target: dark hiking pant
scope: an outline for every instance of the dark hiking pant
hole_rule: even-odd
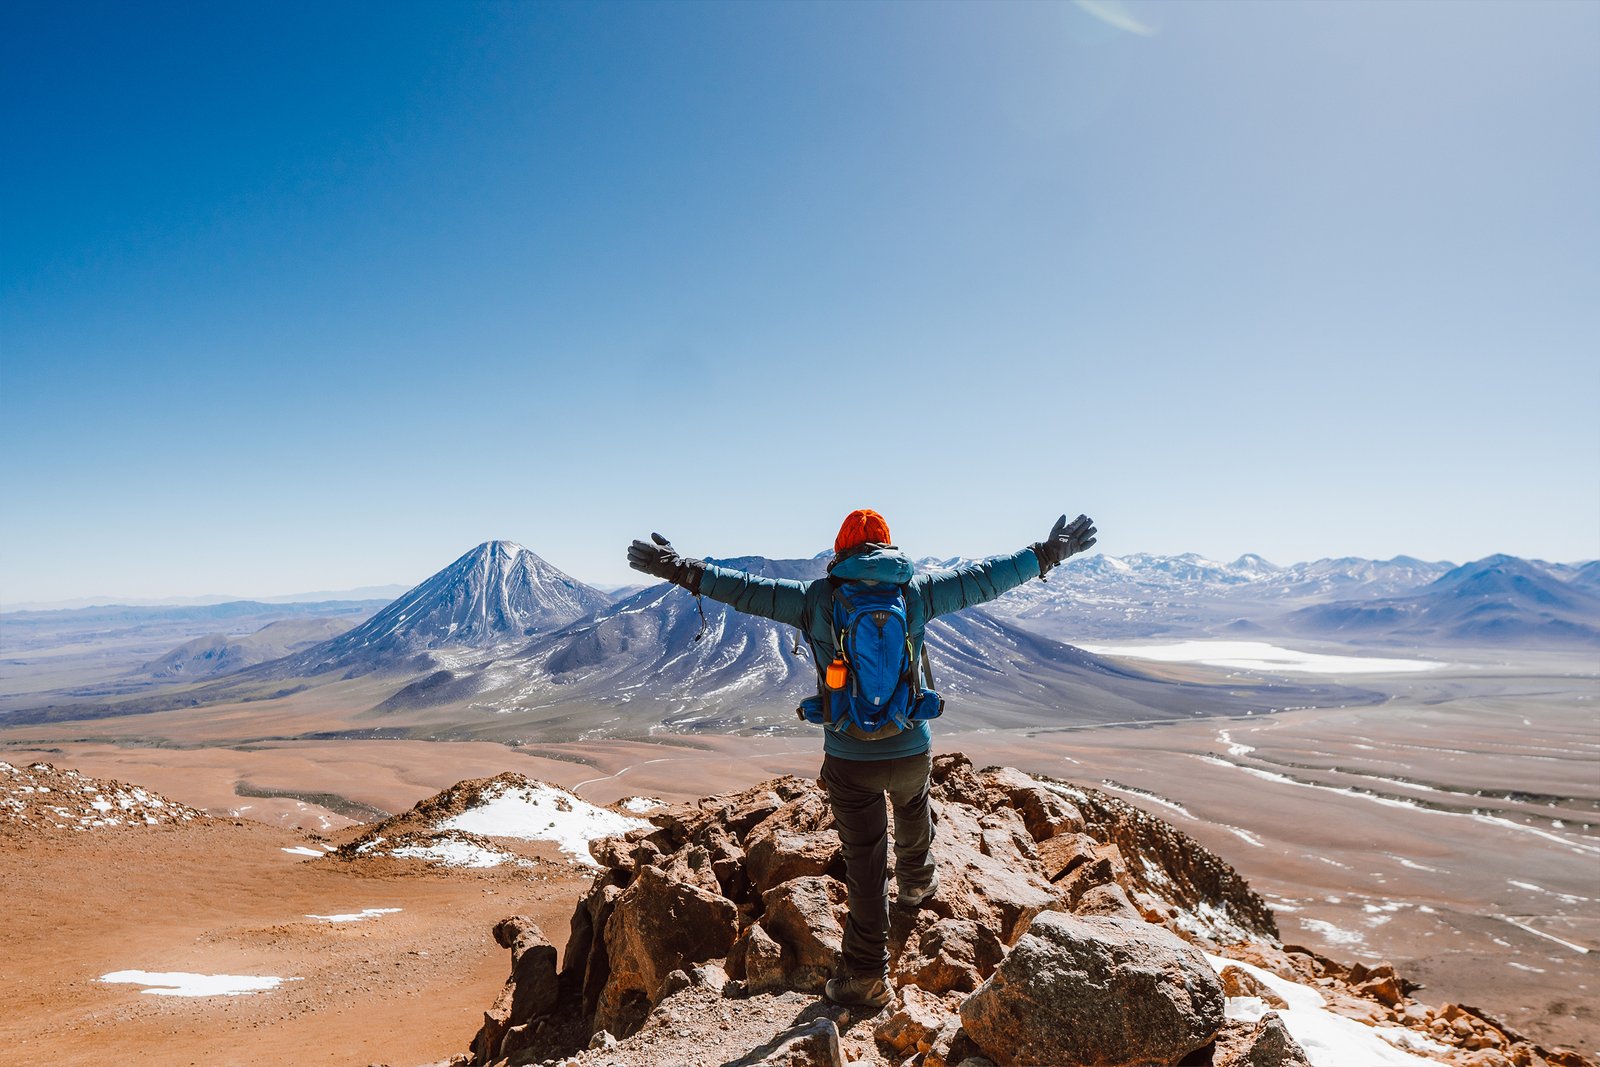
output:
[[[843,937],[843,964],[850,975],[877,975],[886,972],[889,919],[886,791],[893,805],[897,881],[901,888],[926,886],[935,872],[930,850],[933,832],[929,803],[931,752],[888,760],[861,761],[825,756],[822,771],[846,866],[848,916]]]

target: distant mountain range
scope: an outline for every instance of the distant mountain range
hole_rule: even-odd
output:
[[[156,680],[196,680],[231,674],[251,666],[280,658],[333,637],[350,629],[353,621],[346,618],[291,618],[273,622],[250,634],[231,637],[220,633],[207,635],[187,641],[160,658],[144,665],[141,672]]]
[[[278,623],[247,635],[208,634],[145,665],[148,682],[189,683],[98,706],[87,715],[116,715],[225,701],[264,699],[331,682],[368,677],[393,688],[367,714],[377,730],[429,729],[428,736],[493,736],[535,729],[548,736],[791,726],[795,702],[815,686],[809,652],[795,647],[795,631],[703,601],[706,636],[695,600],[681,589],[656,582],[615,601],[510,541],[482,544],[363,620],[346,605],[292,605],[295,624]],[[1188,555],[1083,556],[985,606],[934,622],[927,637],[938,689],[951,701],[973,711],[966,725],[1001,726],[1123,721],[1372,699],[1374,694],[1336,685],[1183,683],[1091,656],[1067,641],[1113,637],[1271,635],[1374,644],[1593,647],[1600,643],[1600,563],[1552,564],[1499,555],[1459,567],[1401,556],[1391,560],[1337,559],[1280,567],[1252,554],[1224,563]],[[778,578],[813,579],[824,575],[828,554],[796,561],[743,556],[720,563]],[[261,604],[204,607],[92,609],[83,613],[108,626],[163,612],[212,612],[220,619],[250,618]],[[33,718],[79,718],[80,707],[40,702]],[[20,624],[77,613],[23,613],[5,618],[8,635]],[[61,694],[74,700],[132,694],[125,688]],[[961,560],[922,560],[922,570],[956,566]]]
[[[1575,567],[1552,567],[1501,554],[1458,567],[1409,595],[1315,605],[1291,613],[1284,621],[1291,630],[1326,637],[1476,644],[1559,647],[1588,646],[1600,652],[1600,588],[1596,588],[1596,563]]]

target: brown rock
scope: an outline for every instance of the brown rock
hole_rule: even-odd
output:
[[[1044,841],[1065,834],[1074,834],[1084,830],[1084,820],[1080,811],[1068,798],[1040,783],[1031,776],[1013,768],[987,768],[978,776],[992,796],[996,794],[1020,814],[1034,841]]]
[[[1213,1067],[1311,1067],[1305,1051],[1288,1032],[1276,1012],[1267,1012],[1257,1023],[1228,1022],[1217,1036],[1211,1062]]]
[[[746,1057],[733,1062],[727,1067],[845,1067],[838,1030],[831,1018],[820,1017],[784,1032]]]
[[[1039,861],[1048,879],[1054,882],[1058,882],[1080,864],[1091,861],[1095,858],[1095,849],[1098,843],[1086,833],[1073,833],[1062,835],[1039,842],[1036,846]]]
[[[762,898],[765,909],[762,921],[773,939],[782,946],[788,986],[805,991],[818,991],[835,969],[842,946],[842,919],[845,890],[843,883],[826,876],[808,876],[787,881],[766,892]],[[747,973],[750,959],[746,956]]]
[[[529,1032],[529,1024],[548,1015],[554,1010],[559,994],[555,949],[535,923],[523,916],[512,916],[495,925],[493,936],[500,947],[512,949],[512,970],[495,1003],[485,1015],[482,1027],[471,1043],[476,1062],[487,1063],[523,1046],[518,1039]]]
[[[752,922],[740,935],[728,957],[729,972],[744,981],[746,991],[752,995],[770,992],[779,992],[787,988],[782,947],[768,935],[759,922]]]
[[[1021,934],[1033,917],[1056,903],[1059,894],[1039,872],[1037,860],[1023,851],[1010,819],[1004,816],[985,825],[972,810],[951,804],[944,806],[933,849],[941,883],[939,895],[924,905],[924,909],[947,918],[969,919],[994,929],[1004,943],[1009,943]]]
[[[1220,975],[1225,997],[1259,997],[1268,1007],[1280,1009],[1288,1007],[1287,1003],[1250,972],[1239,966],[1225,966]]]
[[[649,998],[671,970],[725,956],[731,948],[736,934],[736,909],[731,901],[688,883],[671,880],[656,867],[642,867],[635,881],[617,899],[604,928],[604,946],[609,973],[595,1008],[593,1026],[625,1037],[636,1030],[651,1006]]]
[[[808,793],[785,804],[766,817],[749,832],[744,845],[747,856],[746,873],[757,893],[763,893],[781,883],[799,877],[822,875],[835,863],[840,847],[826,798],[819,793]]]
[[[1075,915],[1113,915],[1143,922],[1145,918],[1132,903],[1123,887],[1113,882],[1095,886],[1087,890],[1077,901],[1072,910]]]
[[[983,1056],[961,1025],[959,1017],[950,1017],[932,1041],[931,1046],[924,1057],[922,1067],[992,1067],[992,1061]]]
[[[879,1043],[893,1049],[902,1057],[928,1052],[943,1026],[956,1015],[939,996],[912,985],[902,985],[898,991],[898,1008],[874,1028],[874,1037]]]
[[[1399,982],[1399,980],[1392,973],[1382,976],[1373,976],[1356,986],[1361,993],[1374,998],[1391,1007],[1399,1005],[1405,997]]]
[[[983,1053],[998,1062],[1021,1064],[1077,1063],[1086,1066],[1173,1062],[1208,1043],[1223,1024],[1224,999],[1220,981],[1200,952],[1162,928],[1134,920],[1101,916],[1081,917],[1051,911],[1038,916],[989,979],[960,1006],[962,1026]]]
[[[897,962],[896,973],[900,984],[910,983],[932,993],[971,992],[990,975],[1004,957],[1005,949],[994,931],[971,920],[951,919],[935,919],[930,923],[920,925]]]

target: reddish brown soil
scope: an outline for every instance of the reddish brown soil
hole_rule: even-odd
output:
[[[5,1062],[60,1065],[122,1063],[231,1065],[433,1063],[465,1049],[510,968],[508,954],[494,944],[489,932],[498,919],[517,912],[530,915],[559,947],[565,940],[573,900],[587,876],[548,850],[535,868],[516,872],[434,871],[410,862],[381,860],[352,863],[290,855],[280,849],[313,844],[306,835],[246,820],[227,819],[177,827],[129,828],[0,841],[0,899],[5,899],[4,967],[0,969],[0,1046]],[[98,976],[122,969],[295,977],[276,990],[247,996],[187,998],[142,994],[139,986],[99,983]],[[357,922],[334,924],[306,918],[383,907],[402,911]]]

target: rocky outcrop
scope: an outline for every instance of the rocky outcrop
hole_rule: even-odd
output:
[[[23,767],[0,761],[0,836],[26,836],[103,831],[123,827],[146,827],[203,822],[207,817],[201,812],[149,790],[116,780],[94,778],[68,768],[58,768],[46,762],[35,762]]]
[[[1440,1027],[1472,1034],[1470,1056],[1505,1056],[1519,1067],[1560,1062],[1464,1008],[1447,1017],[1428,1014],[1408,998],[1412,988],[1388,967],[1350,968],[1277,942],[1269,910],[1225,863],[1165,824],[1095,790],[997,768],[978,770],[961,755],[936,758],[932,778],[940,891],[917,910],[892,908],[889,949],[894,999],[879,1012],[834,1006],[816,995],[837,962],[845,913],[839,858],[825,796],[816,782],[792,776],[653,813],[648,823],[590,846],[601,869],[576,907],[553,999],[551,949],[523,920],[504,923],[496,938],[513,950],[513,975],[463,1063],[515,1066],[546,1061],[585,1067],[656,1067],[670,1063],[975,1067],[1000,1063],[1104,1065],[1206,1063],[1216,1067],[1300,1067],[1305,1059],[1278,1014],[1285,1001],[1252,973],[1217,956],[1228,954],[1295,981],[1334,1009],[1407,1030],[1423,1043]],[[1225,1020],[1225,995],[1250,1005],[1249,1022]]]
[[[1000,1063],[1049,1065],[1067,1062],[1093,1067],[1176,1062],[1212,1039],[1225,1022],[1222,984],[1201,953],[1164,929],[1136,918],[1098,915],[1083,917],[1052,913],[1038,916],[993,975],[961,1004],[960,1015],[966,1031],[985,1054]]]

